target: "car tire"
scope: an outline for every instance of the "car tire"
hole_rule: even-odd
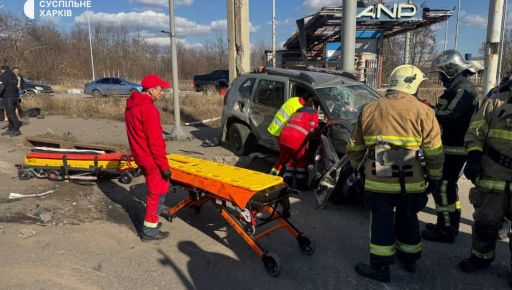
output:
[[[30,99],[34,98],[37,94],[36,92],[32,91],[28,90],[30,91],[26,91],[23,95],[22,97],[25,99]]]
[[[100,90],[99,90],[96,89],[92,91],[91,95],[96,98],[99,98],[104,97]]]
[[[234,153],[239,156],[244,156],[249,152],[250,142],[250,133],[251,135],[250,129],[246,126],[242,124],[238,123],[233,123],[229,128],[229,143]]]

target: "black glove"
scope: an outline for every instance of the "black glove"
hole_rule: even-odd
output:
[[[172,174],[170,169],[168,169],[162,172],[162,178],[163,176],[166,180],[167,179],[171,180]]]
[[[464,169],[464,174],[466,178],[472,181],[472,183],[475,183],[476,179],[479,175],[483,156],[483,152],[476,150],[472,151],[470,151],[467,156],[467,162]]]
[[[431,193],[434,195],[439,195],[441,192],[441,182],[442,181],[438,180],[427,179],[428,185],[427,189],[427,193]]]

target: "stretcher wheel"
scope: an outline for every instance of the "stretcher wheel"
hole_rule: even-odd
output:
[[[118,179],[120,183],[125,184],[129,184],[131,183],[133,179],[131,175],[128,173],[124,173],[126,174],[122,174]]]
[[[18,170],[18,178],[21,180],[26,180],[30,179],[35,175],[26,169],[22,168]]]
[[[244,227],[245,230],[247,234],[252,235],[256,233],[256,229],[255,225],[251,224],[246,224]]]
[[[48,173],[47,178],[52,181],[59,181],[63,180],[62,176],[60,172],[56,170],[49,170]]]
[[[304,254],[308,255],[312,255],[313,254],[315,250],[315,246],[313,242],[305,235],[304,234],[300,234],[297,238],[297,243],[298,241],[299,246]]]
[[[268,252],[262,256],[262,260],[264,264],[265,269],[267,273],[268,274],[273,277],[277,277],[280,273],[280,268],[279,261],[278,257],[275,254]]]

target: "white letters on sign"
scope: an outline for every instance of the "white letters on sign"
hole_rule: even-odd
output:
[[[378,20],[383,16],[388,19],[397,19],[411,17],[415,17],[417,10],[416,5],[412,4],[395,3],[391,10],[382,4],[378,4],[371,6],[367,7],[357,15],[357,18],[367,17]]]

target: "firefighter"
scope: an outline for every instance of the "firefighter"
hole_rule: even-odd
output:
[[[433,110],[422,103],[415,97],[419,86],[424,79],[424,74],[414,65],[403,65],[395,68],[388,79],[389,86],[384,99],[368,104],[362,110],[347,147],[347,154],[354,169],[361,162],[365,162],[365,179],[364,186],[368,205],[371,211],[370,238],[370,264],[360,263],[356,265],[355,270],[359,275],[383,282],[390,282],[390,265],[394,264],[395,254],[407,272],[416,272],[415,262],[421,257],[421,238],[417,213],[423,209],[427,202],[425,172],[429,179],[429,185],[438,191],[441,178],[444,158],[439,126]],[[418,157],[420,148],[424,153],[425,168],[423,167]]]
[[[287,160],[286,167],[283,177],[285,182],[293,188],[300,190],[306,188],[306,170],[309,157],[308,152],[310,140],[318,137],[318,115],[316,101],[310,97],[303,107],[293,114],[286,124],[278,138],[278,142],[280,150],[280,156],[283,156],[283,160]]]
[[[268,127],[267,130],[271,135],[275,137],[279,137],[284,127],[287,123],[291,116],[305,104],[306,100],[302,95],[297,97],[293,97],[287,100],[280,108],[275,115],[273,120]],[[280,153],[279,157],[274,166],[271,170],[270,174],[276,175],[280,174],[283,166],[287,161],[286,156]]]
[[[458,232],[461,213],[461,207],[458,195],[458,188],[457,183],[466,160],[466,152],[464,146],[464,135],[468,128],[477,103],[477,94],[474,84],[467,78],[475,72],[473,66],[464,60],[461,54],[454,50],[446,50],[432,60],[431,71],[438,72],[446,91],[439,97],[438,104],[435,108],[436,117],[442,129],[442,139],[445,156],[440,194],[433,195],[436,204],[437,224],[428,223],[422,233],[422,238],[426,240],[449,243],[453,243]]]
[[[512,177],[512,90],[509,85],[508,89],[494,90],[484,101],[482,105],[471,121],[470,127],[465,136],[465,143],[467,151],[467,163],[463,174],[476,185],[469,191],[469,198],[475,209],[474,216],[474,224],[472,230],[472,249],[470,257],[463,260],[458,264],[463,272],[472,272],[488,267],[495,258],[496,237],[504,217],[512,213],[511,187]],[[512,250],[512,243],[508,243],[511,250]]]

